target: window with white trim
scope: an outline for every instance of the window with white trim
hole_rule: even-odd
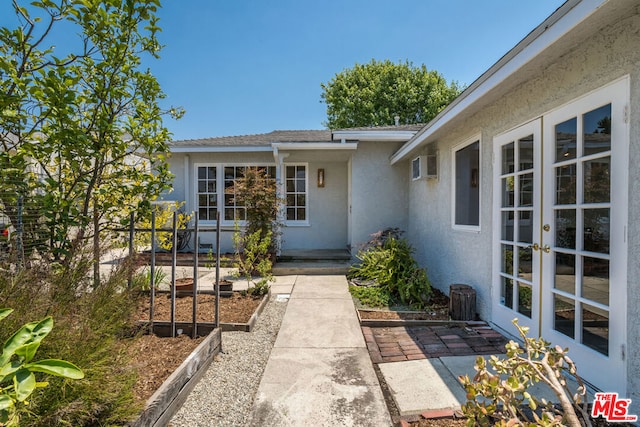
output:
[[[480,223],[480,140],[475,138],[470,142],[458,147],[454,148],[453,170],[454,174],[453,203],[453,221],[454,227],[463,229],[478,230]]]
[[[226,221],[233,221],[237,220],[242,221],[246,220],[246,208],[239,203],[236,199],[234,191],[234,181],[243,177],[247,168],[257,168],[265,171],[268,176],[269,181],[272,181],[274,186],[276,182],[276,170],[275,166],[269,166],[259,165],[257,166],[224,166],[224,176],[223,180],[224,186],[224,214],[223,219]]]
[[[307,221],[307,169],[306,165],[286,165],[285,189],[286,205],[286,221]]]
[[[218,206],[217,193],[217,168],[214,166],[199,166],[197,169],[197,204],[198,220],[215,221]]]

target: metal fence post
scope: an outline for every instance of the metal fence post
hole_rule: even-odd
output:
[[[24,265],[24,250],[23,233],[24,229],[23,220],[23,201],[24,203],[23,195],[19,195],[17,202],[18,203],[17,210],[17,216],[16,239],[17,261],[18,268],[22,268]]]

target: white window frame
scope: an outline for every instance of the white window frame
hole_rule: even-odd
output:
[[[243,167],[247,168],[256,167],[268,167],[272,168],[277,172],[277,168],[275,163],[260,163],[257,162],[253,163],[224,163],[220,165],[221,171],[221,206],[221,225],[234,225],[236,221],[234,220],[230,220],[225,218],[225,211],[227,207],[225,204],[225,180],[224,169],[227,167]],[[237,222],[241,225],[245,225],[247,220],[240,220]],[[277,186],[278,179],[277,174],[274,179]]]
[[[224,171],[225,167],[270,167],[276,169],[276,164],[267,162],[237,163],[210,163],[193,163],[194,170],[193,175],[194,190],[193,191],[194,197],[193,210],[199,215],[198,206],[198,167],[216,167],[216,184],[217,206],[221,219],[220,226],[234,226],[235,220],[226,220],[224,215],[225,207],[225,201],[224,194],[225,186]],[[198,220],[204,224],[215,224],[216,220]],[[241,220],[237,222],[242,226],[246,225],[246,220]],[[276,176],[275,181],[278,182],[278,177]]]
[[[220,212],[220,187],[219,183],[220,173],[220,164],[210,163],[194,163],[193,168],[193,184],[194,182],[193,210],[198,217],[199,218],[199,197],[200,193],[198,188],[198,184],[199,178],[198,171],[200,167],[212,167],[216,168],[216,175],[215,179],[216,185],[215,191],[217,203],[216,207],[218,212]],[[208,220],[199,219],[199,222],[207,224],[215,224],[216,220],[206,219]]]
[[[309,163],[283,163],[282,180],[282,193],[285,199],[283,217],[284,215],[284,222],[286,226],[307,226],[310,224],[309,219],[310,215],[309,208]],[[305,166],[305,187],[304,191],[305,199],[305,220],[288,220],[286,210],[288,207],[286,200],[287,192],[287,166]]]
[[[481,134],[478,134],[466,139],[461,143],[454,146],[451,150],[452,165],[451,174],[451,220],[452,228],[456,230],[467,231],[476,233],[481,231],[482,215],[482,175],[482,141]],[[456,153],[461,150],[475,143],[477,142],[479,147],[478,160],[477,182],[478,190],[478,225],[472,225],[456,224],[456,212],[457,206],[456,202],[457,198],[456,191]]]

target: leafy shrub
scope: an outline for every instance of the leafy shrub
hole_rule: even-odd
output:
[[[427,304],[431,291],[431,286],[424,269],[418,267],[417,263],[412,255],[414,250],[405,239],[400,239],[390,236],[385,238],[381,246],[373,245],[359,251],[356,256],[361,262],[351,267],[348,277],[374,281],[380,286],[386,289],[390,295],[398,298],[401,302],[417,308],[422,308]]]
[[[507,352],[505,360],[492,355],[489,364],[493,369],[489,370],[486,360],[480,355],[476,360],[475,368],[477,372],[472,381],[467,375],[459,377],[467,393],[467,401],[462,407],[462,411],[468,418],[468,426],[522,426],[564,426],[579,427],[591,425],[585,397],[587,389],[577,375],[576,366],[567,355],[568,349],[563,349],[558,346],[553,347],[546,340],[527,337],[528,328],[519,326],[516,318],[513,322],[524,342],[524,348],[514,341],[510,341],[506,346]],[[561,411],[551,403],[532,395],[527,391],[528,387],[539,382],[547,384],[558,398],[561,406]],[[569,390],[565,373],[575,377],[578,383],[577,391]]]
[[[392,298],[387,288],[374,286],[370,287],[356,286],[351,285],[349,288],[350,293],[362,303],[367,306],[381,308],[389,306]]]
[[[241,233],[239,226],[236,222],[235,232],[233,236],[234,244],[236,251],[236,259],[233,266],[238,269],[238,275],[242,275],[247,281],[248,287],[248,293],[252,295],[263,295],[267,293],[269,289],[268,283],[272,278],[272,263],[269,254],[269,250],[272,238],[270,230],[261,238],[261,231],[257,230],[252,233]],[[260,278],[257,283],[253,283],[253,273],[259,274]]]
[[[84,377],[83,372],[76,366],[66,361],[58,359],[45,359],[34,362],[33,360],[42,340],[53,330],[53,318],[49,316],[38,322],[29,322],[16,331],[4,344],[2,353],[0,355],[0,425],[7,426],[16,426],[20,425],[21,414],[26,411],[27,400],[37,388],[47,387],[49,383],[36,381],[35,372],[73,379],[80,379]],[[13,309],[0,309],[0,321],[12,313]]]

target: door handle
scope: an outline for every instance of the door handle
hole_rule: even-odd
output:
[[[528,248],[530,248],[534,250],[535,251],[541,250],[540,249],[540,247],[538,243],[533,243],[533,244],[528,246]]]
[[[551,249],[551,247],[547,244],[545,244],[541,249],[542,251],[546,253],[550,253]]]

